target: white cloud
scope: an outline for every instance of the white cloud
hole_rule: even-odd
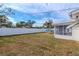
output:
[[[42,10],[46,8],[40,4],[24,4],[20,3],[22,4],[5,4],[6,6],[14,9],[22,12],[29,13],[35,13],[43,11],[44,11],[46,10]]]
[[[7,16],[9,18],[9,22],[10,20],[15,26],[16,22],[14,19],[14,18]]]
[[[78,4],[73,3],[75,4],[71,3],[73,4],[66,3],[57,3],[59,4],[53,3],[16,3],[12,4],[4,4],[9,7],[17,10],[22,12],[31,13],[36,13],[41,12],[52,11],[63,10],[61,9],[65,10],[63,9],[73,8],[71,9],[75,8],[79,8],[79,4]]]
[[[63,3],[58,4],[60,3],[57,4],[55,3],[15,3],[11,4],[5,4],[6,6],[19,11],[27,13],[33,13],[31,14],[35,13],[37,13],[33,15],[37,16],[35,15],[42,15],[43,17],[43,14],[39,12],[55,11],[57,12],[62,16],[63,15],[67,15],[68,18],[68,13],[71,11],[67,10],[67,11],[64,9],[69,9],[67,8],[72,9],[79,8],[79,4],[74,3],[76,4],[71,3],[73,4],[67,3],[69,4],[65,3],[61,4]],[[41,23],[43,22],[48,18],[43,18],[44,19],[38,21]],[[54,22],[57,22],[59,19],[54,19]],[[12,19],[14,18],[9,18]],[[52,17],[51,19],[53,19]],[[14,20],[13,22],[15,22]],[[62,20],[62,21],[63,21],[64,20]],[[60,21],[61,21],[61,20],[60,20]]]

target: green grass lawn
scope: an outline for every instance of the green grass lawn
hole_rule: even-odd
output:
[[[52,33],[36,33],[38,34],[34,34],[20,35],[14,36],[0,37],[0,55],[7,55],[5,56],[9,55],[10,57],[10,55],[14,56],[18,55],[16,56],[38,56],[36,55],[40,56],[44,55],[45,57],[45,55],[49,56],[58,55],[79,55],[79,42],[75,41],[68,40],[56,39],[54,38]]]

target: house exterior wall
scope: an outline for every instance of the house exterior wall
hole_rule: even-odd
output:
[[[73,14],[72,17],[74,19],[76,19],[76,16],[79,16],[79,13],[75,13],[77,14]]]
[[[74,20],[79,19],[79,12],[72,14],[72,16],[70,16],[72,20]]]
[[[54,33],[54,37],[60,39],[72,40],[79,41],[79,23],[77,26],[76,24],[73,28],[72,26],[72,36],[65,35],[61,35],[57,34]],[[55,30],[57,28],[53,29]],[[55,32],[56,31],[54,31],[54,32]]]
[[[58,39],[63,39],[72,40],[72,36],[62,35],[54,34],[54,37]]]
[[[66,39],[71,40],[72,39],[72,35],[70,35],[58,34],[56,32],[58,28],[55,26],[54,27],[54,37],[60,39]]]
[[[78,41],[79,41],[79,24],[77,25],[75,25],[72,29],[72,39]]]
[[[54,32],[54,37],[60,39],[65,39],[72,40],[79,41],[79,23],[77,24],[76,25],[72,27],[72,36],[64,35],[60,35],[59,33],[59,35],[55,33]],[[76,11],[70,15],[72,21],[73,20],[79,20],[79,10],[77,13]],[[55,28],[55,30],[56,30],[56,29]]]

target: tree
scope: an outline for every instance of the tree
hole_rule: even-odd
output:
[[[0,27],[12,27],[12,22],[10,21],[9,20],[7,17],[8,16],[2,15],[0,15]]]
[[[26,22],[22,21],[16,23],[16,27],[26,27]]]
[[[31,20],[30,20],[26,21],[28,22],[22,21],[16,23],[16,27],[27,27],[32,28],[34,23],[36,22]]]
[[[11,28],[12,26],[13,28],[13,24],[10,20],[7,24],[7,27]]]
[[[1,27],[6,27],[10,28],[14,26],[13,25],[12,22],[9,22],[1,24],[0,28]]]
[[[7,15],[14,15],[14,14],[11,8],[6,7],[4,4],[0,4],[0,27],[4,26],[2,27],[6,26],[4,27],[12,27],[12,21],[11,23],[7,17]]]
[[[50,31],[51,33],[51,28],[53,28],[53,21],[51,20],[46,21],[43,25],[43,27],[47,28],[49,33]]]
[[[34,23],[37,23],[35,21],[29,20],[27,22],[27,26],[31,28],[32,28]]]
[[[46,21],[43,25],[43,27],[48,28],[52,28],[53,26],[53,21],[51,20]]]
[[[8,7],[4,4],[0,4],[0,15],[15,15],[15,14],[12,9]]]
[[[16,24],[16,27],[20,27],[20,25],[18,21]]]

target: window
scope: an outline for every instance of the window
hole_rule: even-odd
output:
[[[75,17],[78,19],[78,16]]]
[[[61,26],[56,26],[55,32],[56,31],[55,33],[61,35],[70,35],[71,37],[72,33],[72,28],[68,29],[65,28],[69,25],[63,25]]]

